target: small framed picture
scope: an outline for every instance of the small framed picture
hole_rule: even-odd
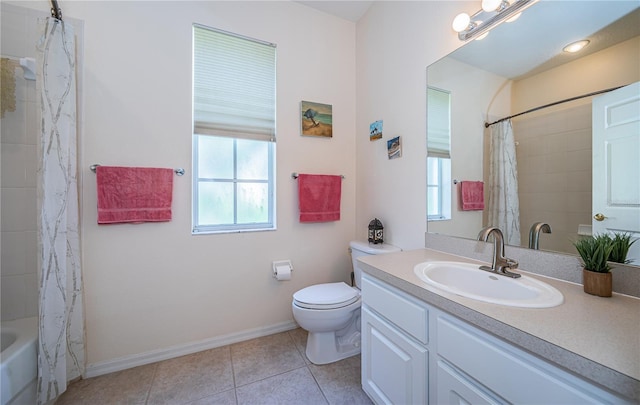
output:
[[[401,140],[400,136],[398,136],[394,138],[387,141],[388,157],[389,159],[393,159],[401,157],[402,152],[401,151]]]
[[[381,139],[383,135],[383,122],[381,119],[370,124],[370,141]]]
[[[332,105],[318,103],[305,101],[301,101],[301,133],[303,136],[332,137]]]

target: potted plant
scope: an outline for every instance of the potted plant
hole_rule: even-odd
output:
[[[573,243],[579,254],[582,260],[583,266],[583,288],[586,293],[603,297],[610,297],[612,294],[612,276],[608,262],[610,255],[614,248],[613,239],[608,235],[595,235],[590,237],[582,238]]]
[[[627,233],[613,233],[613,237],[607,234],[596,235],[589,237],[580,239],[574,244],[583,262],[583,286],[586,293],[609,298],[612,294],[612,277],[611,268],[608,262],[613,262],[626,264],[631,261],[626,259],[630,247],[639,239],[632,239],[631,235]]]
[[[628,252],[630,248],[638,239],[632,239],[631,235],[627,233],[614,233],[614,237],[610,239],[613,246],[612,250],[609,257],[609,261],[613,262],[626,264],[632,261],[626,259]]]

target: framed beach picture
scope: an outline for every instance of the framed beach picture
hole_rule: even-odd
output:
[[[305,101],[301,101],[301,134],[305,136],[332,137],[332,105],[318,103]]]
[[[387,141],[388,157],[389,159],[393,159],[401,157],[401,143],[400,136],[399,136]]]
[[[383,135],[383,122],[381,119],[370,124],[370,141],[381,139]]]

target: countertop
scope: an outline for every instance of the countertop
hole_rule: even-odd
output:
[[[483,264],[487,263],[430,249],[419,249],[396,253],[359,257],[363,271],[392,285],[471,324],[507,341],[561,368],[565,369],[594,383],[640,403],[640,299],[615,293],[609,299],[585,294],[581,285],[539,275],[532,271],[517,269],[522,274],[541,280],[558,289],[564,296],[564,304],[551,308],[536,309],[510,307],[478,301],[446,292],[430,286],[414,275],[414,266],[425,261],[454,261]]]

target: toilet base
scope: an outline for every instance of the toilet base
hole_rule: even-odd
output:
[[[314,364],[320,365],[334,362],[359,354],[361,351],[360,345],[361,339],[360,332],[354,330],[342,336],[337,336],[336,332],[309,333],[307,339],[306,354],[308,359]]]

